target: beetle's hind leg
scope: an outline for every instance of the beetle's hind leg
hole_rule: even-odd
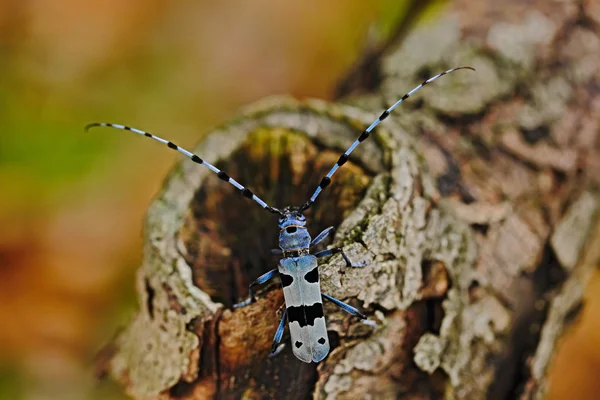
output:
[[[287,309],[284,309],[280,322],[274,337],[270,353],[269,352],[269,357],[274,357],[282,351],[286,344],[280,344],[283,335],[285,324],[287,317]]]

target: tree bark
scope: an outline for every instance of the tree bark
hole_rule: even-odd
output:
[[[377,91],[351,84],[352,95],[337,103],[271,98],[247,108],[239,117],[211,133],[195,150],[201,157],[216,164],[274,206],[300,205],[343,151],[381,111],[418,82],[452,66],[471,65],[477,72],[459,71],[441,79],[392,114],[351,156],[306,216],[313,236],[328,225],[337,226],[334,244],[345,248],[353,260],[370,262],[365,268],[347,268],[338,255],[320,263],[322,291],[363,309],[378,327],[367,326],[327,303],[325,309],[333,349],[319,365],[299,362],[288,347],[276,358],[266,358],[284,303],[278,281],[259,291],[257,303],[235,311],[230,305],[246,296],[248,283],[278,263],[268,250],[276,246],[277,220],[205,169],[186,159],[173,171],[147,213],[144,260],[137,276],[140,310],[104,353],[99,368],[120,381],[132,397],[142,399],[263,398],[494,398],[542,398],[547,388],[547,371],[559,340],[582,306],[584,286],[600,257],[599,141],[600,103],[600,7],[594,2],[519,0],[470,2],[459,0],[440,19],[409,34],[400,46],[388,48],[377,61]],[[364,73],[373,74],[372,63]]]

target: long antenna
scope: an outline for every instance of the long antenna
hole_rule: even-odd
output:
[[[211,164],[185,149],[178,146],[172,142],[163,139],[148,132],[127,126],[109,123],[92,123],[85,126],[85,131],[87,131],[91,128],[96,127],[110,127],[118,129],[130,131],[153,139],[166,145],[171,149],[178,151],[191,159],[192,161],[205,166],[217,175],[222,180],[228,182],[240,191],[241,194],[245,197],[253,200],[266,210],[272,213],[277,214],[282,216],[283,214],[279,209],[272,207],[255,195],[248,189],[229,176],[227,174]]]
[[[339,168],[347,162],[352,151],[361,143],[368,138],[372,130],[382,121],[389,116],[389,114],[405,100],[424,86],[434,81],[442,76],[461,69],[467,69],[475,71],[474,68],[467,66],[460,66],[462,67],[453,68],[445,71],[426,80],[406,94],[390,107],[386,110],[368,127],[363,131],[357,140],[342,154],[337,162],[322,180],[309,200],[299,207],[299,211],[302,212],[309,208],[313,204],[320,193],[324,189],[331,183],[331,178],[337,170]]]

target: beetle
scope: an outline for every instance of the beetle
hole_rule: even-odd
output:
[[[100,126],[109,127],[130,131],[154,139],[183,154],[195,162],[208,168],[222,180],[231,184],[245,197],[252,200],[268,211],[279,216],[279,249],[275,252],[282,256],[277,267],[262,275],[250,284],[248,300],[235,304],[234,308],[247,306],[256,301],[254,288],[279,274],[286,306],[274,337],[270,355],[276,355],[281,349],[280,343],[282,338],[286,320],[288,320],[293,353],[300,360],[307,363],[321,361],[328,355],[330,347],[322,302],[323,297],[352,315],[365,320],[366,316],[356,308],[322,292],[319,283],[318,258],[325,257],[340,253],[348,267],[362,267],[364,263],[353,264],[345,253],[342,248],[332,248],[311,254],[311,249],[325,239],[334,228],[330,226],[312,239],[306,227],[306,220],[303,214],[314,203],[321,192],[331,183],[331,179],[335,172],[347,162],[352,151],[368,138],[370,134],[377,125],[389,116],[392,111],[418,90],[442,76],[460,69],[475,70],[467,65],[447,70],[424,81],[409,92],[387,109],[370,125],[361,134],[341,156],[336,163],[322,179],[310,198],[300,206],[291,206],[280,209],[270,206],[247,188],[207,161],[169,141],[142,130],[123,125],[108,123],[91,123],[85,127],[86,132],[89,128]]]

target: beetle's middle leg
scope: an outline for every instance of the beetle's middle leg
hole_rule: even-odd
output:
[[[354,307],[335,298],[324,293],[322,293],[322,296],[344,310],[345,311],[354,316],[358,317],[362,319],[366,319],[368,318],[364,314]]]
[[[246,306],[251,304],[255,302],[256,300],[254,293],[254,287],[260,284],[262,284],[268,281],[274,277],[278,270],[277,269],[273,269],[262,275],[249,285],[249,299],[247,300],[233,305],[234,308],[238,308]]]

